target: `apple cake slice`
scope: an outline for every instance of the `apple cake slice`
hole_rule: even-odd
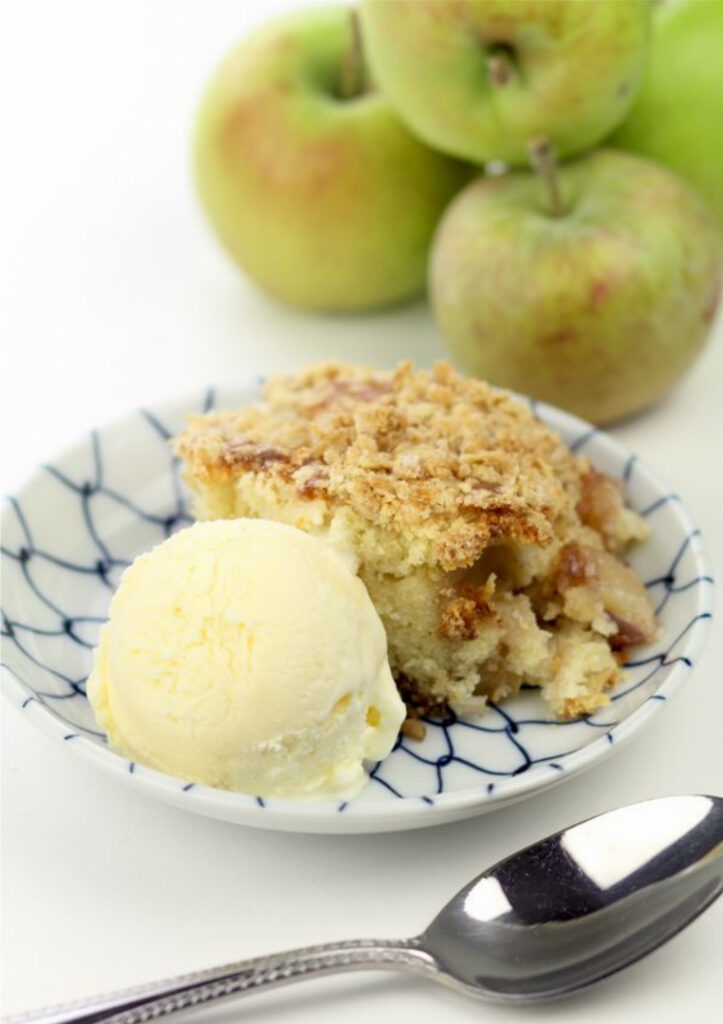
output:
[[[620,678],[621,651],[654,637],[655,617],[640,579],[619,557],[629,544],[647,537],[646,523],[625,505],[620,485],[596,471],[586,458],[572,454],[556,433],[535,419],[524,403],[479,381],[464,378],[446,364],[417,372],[406,362],[390,373],[330,362],[269,380],[262,402],[238,411],[191,415],[186,431],[173,442],[184,463],[197,518],[260,517],[282,521],[323,536],[352,558],[386,627],[390,661],[405,699],[414,707],[428,709],[448,705],[461,712],[480,712],[488,699],[498,701],[517,692],[522,684],[538,685],[553,714],[562,718],[581,716],[608,702],[607,690]]]

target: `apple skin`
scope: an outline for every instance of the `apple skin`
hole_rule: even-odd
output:
[[[467,371],[499,385],[557,405],[596,423],[609,423],[645,408],[666,393],[692,364],[703,343],[714,316],[721,284],[721,252],[719,237],[708,212],[696,195],[673,173],[642,158],[613,150],[599,150],[559,169],[559,184],[566,213],[552,217],[544,184],[535,174],[520,171],[472,182],[455,199],[440,223],[431,254],[430,293],[437,321],[452,350]]]
[[[373,74],[394,108],[420,138],[441,151],[482,164],[491,161],[528,166],[526,141],[541,134],[550,138],[562,158],[585,150],[603,138],[622,120],[631,104],[643,70],[650,28],[650,4],[642,0],[443,0],[362,0],[361,13],[365,44]],[[494,85],[487,68],[490,55],[511,55],[511,76],[505,85]]]
[[[653,20],[653,42],[649,61],[641,87],[629,115],[610,140],[610,145],[632,151],[659,161],[678,173],[696,189],[715,213],[723,230],[723,4],[718,0],[689,0],[661,5]]]
[[[439,217],[450,199],[470,177],[470,168],[431,150],[411,135],[379,92],[371,91],[345,101],[335,95],[342,59],[352,41],[349,9],[323,8],[279,19],[241,42],[212,78],[202,102],[195,133],[194,156],[197,189],[209,221],[231,256],[262,289],[286,302],[311,309],[341,311],[365,309],[406,299],[424,288],[429,245]]]

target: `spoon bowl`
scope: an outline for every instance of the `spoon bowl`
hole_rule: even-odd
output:
[[[185,1009],[308,978],[349,970],[390,969],[408,970],[476,997],[510,1003],[537,1002],[562,997],[614,973],[657,948],[697,917],[723,891],[723,799],[710,796],[677,796],[648,801],[599,815],[544,839],[497,863],[457,893],[420,936],[409,940],[359,940],[311,947],[235,963],[122,992],[8,1018],[6,1024],[94,1024],[111,1018],[123,1024],[140,1024]]]
[[[420,946],[432,955],[440,970],[475,994],[506,1001],[541,1001],[562,996],[609,975],[649,953],[686,926],[720,894],[723,887],[723,801],[715,797],[689,796],[664,798],[622,808],[581,823],[530,846],[493,866],[454,896],[419,939]]]

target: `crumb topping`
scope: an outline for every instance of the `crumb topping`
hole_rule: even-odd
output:
[[[348,508],[378,527],[403,535],[423,530],[429,539],[435,562],[446,570],[471,565],[490,542],[508,539],[543,545],[553,542],[555,522],[563,515],[573,515],[580,496],[580,479],[589,469],[588,461],[571,453],[556,433],[537,421],[523,402],[480,382],[462,377],[446,362],[419,372],[405,361],[392,374],[334,362],[313,366],[294,374],[271,378],[265,389],[265,401],[238,411],[191,415],[186,429],[174,446],[200,484],[222,483],[248,473],[280,478],[292,486],[300,499],[319,499]]]

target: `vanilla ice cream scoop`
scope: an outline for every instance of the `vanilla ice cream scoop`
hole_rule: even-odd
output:
[[[190,781],[265,796],[317,798],[349,798],[366,782],[363,761],[382,759],[390,752],[405,714],[387,660],[385,631],[363,584],[332,546],[291,526],[263,520],[239,519],[198,523],[178,533],[138,559],[124,573],[100,641],[88,687],[89,699],[114,748],[126,757]]]

